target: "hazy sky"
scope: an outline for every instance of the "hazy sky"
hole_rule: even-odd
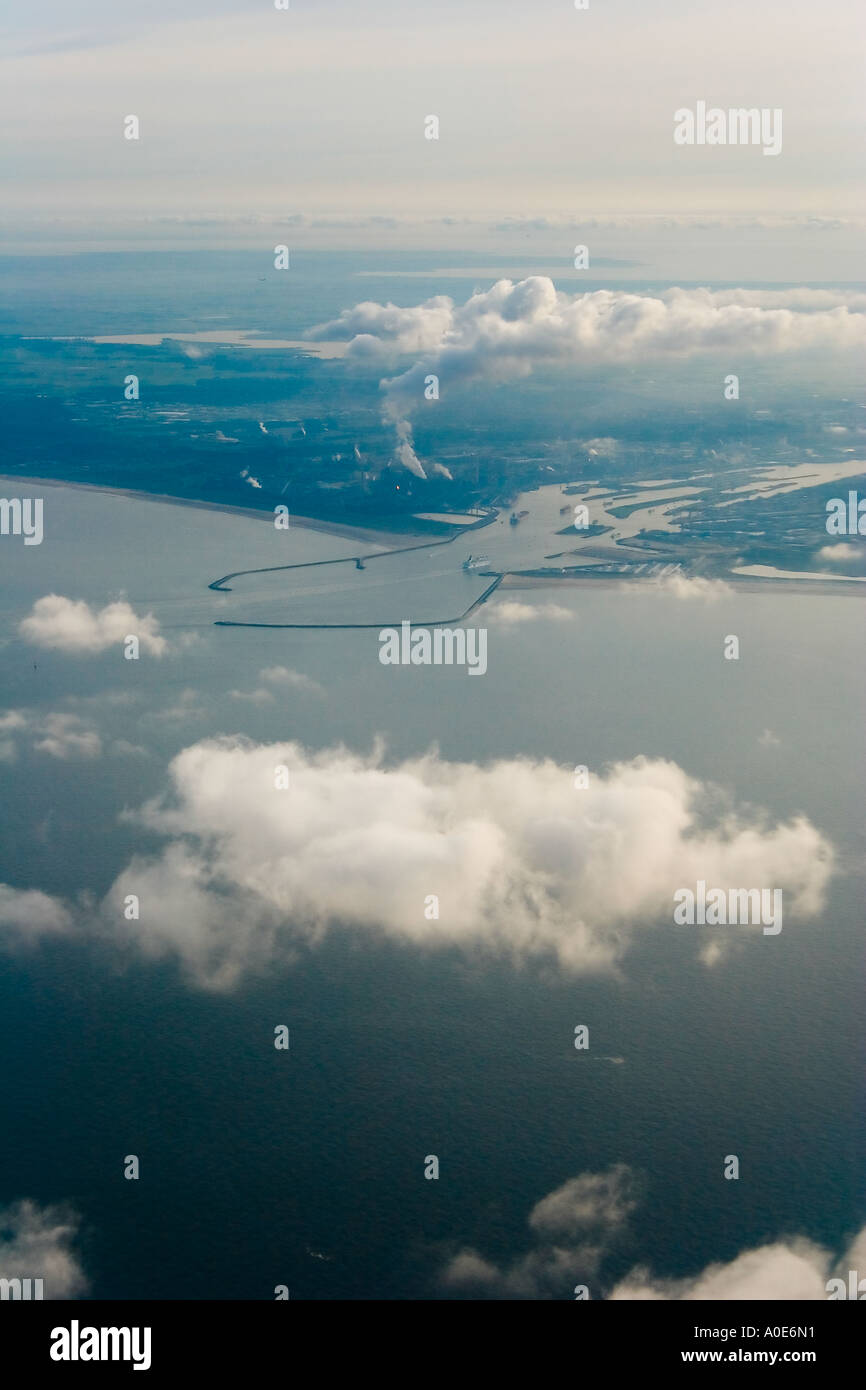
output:
[[[729,0],[725,3],[672,0],[595,0],[582,12],[569,0],[291,0],[289,12],[276,11],[272,0],[149,0],[143,5],[109,0],[47,0],[28,6],[6,0],[0,8],[0,118],[4,131],[0,161],[6,222],[61,216],[90,218],[247,217],[289,214],[426,218],[591,215],[638,212],[860,215],[864,33],[861,0]],[[755,147],[677,147],[673,141],[673,111],[701,100],[717,105],[783,108],[783,149],[775,159]],[[123,139],[123,118],[132,113],[142,121],[139,142]],[[439,116],[440,140],[424,139],[424,118]]]

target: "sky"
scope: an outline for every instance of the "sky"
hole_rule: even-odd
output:
[[[540,219],[568,240],[575,220],[666,215],[683,221],[785,219],[795,227],[851,225],[861,217],[864,24],[859,0],[741,0],[697,6],[689,0],[591,0],[586,11],[567,0],[443,0],[433,5],[413,0],[291,0],[288,12],[265,0],[152,0],[146,5],[118,5],[111,0],[50,0],[28,7],[0,4],[0,176],[4,185],[3,235],[26,238],[33,226],[68,227],[72,236],[118,227],[120,237],[191,227],[202,244],[227,236],[254,243],[258,227],[280,218],[301,220],[308,245],[375,242],[387,217],[418,245],[447,239],[492,246],[507,228]],[[783,143],[778,157],[766,157],[759,146],[675,146],[673,112],[702,100],[711,105],[782,109]],[[123,120],[132,113],[140,120],[140,140],[124,139]],[[425,139],[425,118],[439,118],[439,140]]]

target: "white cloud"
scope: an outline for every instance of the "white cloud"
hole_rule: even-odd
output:
[[[781,745],[781,739],[771,730],[767,727],[758,737],[758,744],[764,747],[777,747]]]
[[[102,744],[99,734],[94,730],[85,726],[82,720],[73,714],[52,713],[39,722],[34,747],[36,751],[45,753],[60,759],[96,757],[102,753]]]
[[[617,1165],[604,1173],[587,1173],[571,1179],[537,1203],[530,1214],[528,1223],[537,1243],[534,1248],[508,1266],[499,1268],[472,1249],[463,1249],[449,1261],[439,1277],[444,1287],[503,1298],[533,1299],[570,1296],[576,1279],[584,1283],[594,1275],[614,1239],[621,1233],[630,1213],[636,1205],[634,1176],[625,1165]]]
[[[557,290],[549,276],[535,275],[518,282],[503,279],[457,306],[449,296],[437,296],[409,308],[366,301],[309,331],[312,339],[348,340],[347,357],[411,355],[419,358],[409,369],[380,383],[384,396],[383,414],[397,429],[396,456],[409,470],[423,476],[423,469],[412,448],[410,417],[424,397],[425,378],[432,373],[446,386],[478,380],[500,382],[530,374],[537,367],[622,362],[703,352],[769,355],[802,350],[847,350],[866,343],[866,296],[824,291],[711,290],[674,288],[655,295],[608,289],[570,294]]]
[[[651,591],[655,591],[665,596],[685,600],[715,601],[732,593],[731,586],[721,579],[711,579],[701,576],[688,576],[678,569],[647,581],[641,586]]]
[[[160,855],[135,859],[117,879],[106,907],[112,923],[123,919],[118,904],[126,893],[137,893],[146,905],[148,928],[132,938],[149,956],[176,954],[198,984],[230,988],[246,970],[260,970],[299,947],[312,947],[335,926],[425,950],[446,947],[555,961],[566,972],[609,970],[621,959],[635,931],[672,920],[674,890],[697,881],[780,886],[785,890],[786,918],[818,911],[832,864],[832,847],[804,817],[772,827],[761,813],[725,807],[708,823],[710,789],[670,762],[640,758],[591,776],[589,789],[575,790],[571,772],[549,761],[505,760],[485,766],[444,762],[434,753],[387,768],[381,748],[364,757],[339,747],[312,754],[297,744],[258,745],[240,737],[205,740],[185,749],[170,764],[171,794],[147,804],[134,818],[170,840]],[[423,909],[428,894],[440,896],[439,920],[427,920]],[[289,767],[289,789],[275,789],[275,767]]]
[[[473,1249],[464,1248],[449,1260],[439,1276],[443,1288],[497,1298],[571,1299],[575,1281],[587,1284],[591,1297],[619,1301],[646,1301],[827,1300],[827,1280],[840,1277],[848,1288],[848,1271],[866,1268],[866,1227],[859,1232],[838,1259],[805,1237],[791,1236],[740,1254],[728,1263],[713,1263],[691,1278],[670,1279],[652,1275],[645,1267],[637,1267],[606,1292],[602,1266],[616,1240],[628,1235],[626,1222],[638,1203],[639,1178],[622,1163],[600,1174],[586,1173],[571,1179],[537,1203],[527,1221],[535,1242],[526,1254],[502,1268]]]
[[[292,687],[313,692],[323,692],[320,684],[303,673],[281,666],[272,667],[262,668],[259,672],[259,678],[268,683],[278,686]]]
[[[632,1192],[632,1185],[628,1169],[621,1165],[606,1173],[582,1175],[571,1179],[537,1203],[529,1217],[529,1226],[539,1237],[562,1238],[576,1238],[596,1229],[608,1231],[623,1224],[631,1211],[637,1204]]]
[[[418,354],[434,351],[452,329],[455,311],[453,299],[439,294],[418,305],[404,308],[390,303],[382,305],[374,301],[364,301],[349,309],[343,310],[337,318],[315,327],[305,335],[313,341],[351,341],[353,353],[359,357],[384,354],[390,345],[400,352]]]
[[[781,290],[745,289],[672,288],[654,295],[629,289],[563,292],[547,276],[535,275],[518,282],[500,279],[487,290],[476,290],[462,306],[449,296],[439,295],[407,308],[365,300],[305,334],[313,341],[349,341],[351,353],[360,357],[399,354],[420,355],[452,349],[446,360],[459,365],[463,354],[472,353],[511,357],[519,354],[536,361],[564,362],[632,360],[648,348],[674,354],[734,347],[771,354],[836,340],[838,324],[851,342],[862,342],[866,295],[861,292],[799,288]],[[462,363],[461,377],[486,374],[471,355]]]
[[[730,955],[733,949],[731,938],[720,939],[716,938],[706,942],[699,952],[699,960],[706,968],[712,968]]]
[[[95,729],[77,714],[66,712],[50,712],[46,714],[13,710],[0,716],[0,731],[13,731],[19,738],[30,737],[33,750],[61,759],[99,757],[102,751],[102,741]],[[18,747],[13,738],[5,741],[7,760],[13,761],[17,755]]]
[[[169,721],[199,718],[204,713],[198,692],[190,687],[186,687],[180,693],[174,703],[158,711],[149,711],[147,717],[159,721]]]
[[[72,600],[58,594],[49,594],[37,600],[30,615],[21,621],[18,628],[25,640],[40,647],[78,653],[96,653],[116,644],[122,644],[128,634],[137,635],[142,650],[154,656],[160,656],[167,650],[167,643],[159,633],[159,622],[150,614],[139,617],[126,601],[116,601],[95,612],[84,600]]]
[[[271,703],[275,698],[273,687],[284,692],[289,689],[300,690],[322,694],[324,689],[315,681],[303,673],[282,666],[264,667],[259,672],[259,680],[264,683],[251,691],[231,690],[228,694],[233,698],[261,705]]]
[[[69,1207],[56,1205],[43,1207],[27,1198],[0,1209],[0,1278],[41,1278],[43,1282],[43,1297],[47,1300],[61,1300],[79,1297],[87,1292],[88,1281],[73,1247],[79,1228],[79,1218]]]
[[[510,625],[528,621],[533,619],[540,620],[567,621],[575,619],[576,614],[568,608],[552,603],[532,605],[513,600],[500,600],[492,605],[489,610],[489,621]]]
[[[41,938],[65,933],[71,925],[71,914],[65,905],[58,900],[38,890],[19,890],[0,883],[0,942],[6,949],[33,944]]]
[[[687,293],[696,297],[698,302],[711,303],[717,307],[734,306],[768,309],[785,309],[798,313],[813,313],[819,311],[832,311],[845,306],[853,313],[866,313],[866,293],[835,288],[826,290],[804,287],[792,287],[779,290],[738,288],[723,290],[702,289],[685,291],[679,290],[671,292],[678,295]]]
[[[818,558],[833,563],[848,563],[860,558],[862,553],[858,547],[847,543],[840,543],[823,546],[818,552]]]
[[[265,688],[258,688],[251,691],[232,690],[228,692],[231,698],[244,701],[251,703],[260,705],[272,703],[274,698],[272,691]]]
[[[791,1237],[744,1252],[728,1263],[713,1263],[696,1276],[685,1279],[665,1279],[654,1276],[643,1268],[635,1269],[614,1287],[607,1297],[612,1300],[699,1300],[722,1301],[756,1300],[825,1301],[828,1296],[826,1285],[830,1277],[841,1277],[847,1285],[849,1268],[862,1269],[862,1255],[866,1246],[866,1228],[863,1228],[850,1248],[834,1266],[832,1256],[825,1250],[803,1237]]]

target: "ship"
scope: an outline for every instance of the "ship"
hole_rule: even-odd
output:
[[[472,570],[477,568],[481,568],[490,564],[490,557],[482,556],[474,556],[470,554],[464,562],[462,567],[464,571]]]
[[[510,523],[513,527],[520,524],[520,519],[516,513],[512,512],[510,519]]]

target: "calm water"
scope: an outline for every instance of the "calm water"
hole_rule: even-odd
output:
[[[0,881],[66,895],[103,894],[142,839],[119,815],[165,787],[165,761],[181,748],[215,732],[366,750],[381,733],[394,760],[436,745],[447,760],[546,755],[567,768],[638,755],[663,756],[784,819],[803,811],[835,843],[841,865],[820,920],[796,924],[709,972],[663,922],[631,949],[618,979],[565,978],[534,964],[521,969],[336,935],[291,967],[218,998],[189,988],[170,964],[120,966],[112,951],[78,941],[3,962],[0,1037],[4,1058],[0,1204],[20,1196],[73,1202],[84,1217],[83,1262],[96,1297],[272,1298],[275,1283],[289,1284],[292,1298],[435,1298],[442,1260],[465,1243],[501,1260],[527,1249],[526,1217],[534,1202],[573,1175],[623,1161],[642,1173],[645,1195],[609,1268],[612,1278],[640,1262],[672,1277],[788,1234],[805,1234],[837,1251],[864,1219],[862,1144],[862,741],[860,717],[862,609],[856,597],[746,592],[706,604],[592,584],[506,594],[539,609],[534,620],[505,626],[484,608],[471,621],[489,622],[488,675],[478,680],[455,668],[383,668],[376,633],[216,629],[212,622],[232,602],[205,587],[226,571],[285,562],[284,538],[261,521],[51,488],[42,547],[2,543],[0,708],[88,711],[105,737],[143,745],[147,755],[64,762],[30,753],[0,767],[5,828]],[[137,610],[152,609],[170,637],[194,638],[163,661],[41,652],[20,642],[15,628],[35,599],[52,590],[101,604],[123,592]],[[309,675],[322,689],[293,688],[267,707],[228,694],[255,689],[259,669],[279,663]],[[417,615],[427,564],[438,569],[451,547],[419,553],[400,576],[397,618]],[[358,554],[358,543],[293,530],[292,560]],[[571,1046],[575,1022],[590,1024],[593,1051],[584,1059]],[[719,1181],[721,1154],[741,1155],[741,1181]],[[285,605],[275,578],[244,604]],[[142,1181],[122,1180],[124,1154],[141,1155]],[[291,1026],[289,1057],[271,1046],[276,1022]],[[721,660],[722,637],[740,635],[741,661]],[[422,1180],[426,1153],[442,1161],[439,1183]],[[549,602],[574,612],[573,622],[543,616]],[[162,717],[190,689],[188,715]],[[325,595],[334,612],[357,591]],[[448,572],[448,586],[477,580]]]

